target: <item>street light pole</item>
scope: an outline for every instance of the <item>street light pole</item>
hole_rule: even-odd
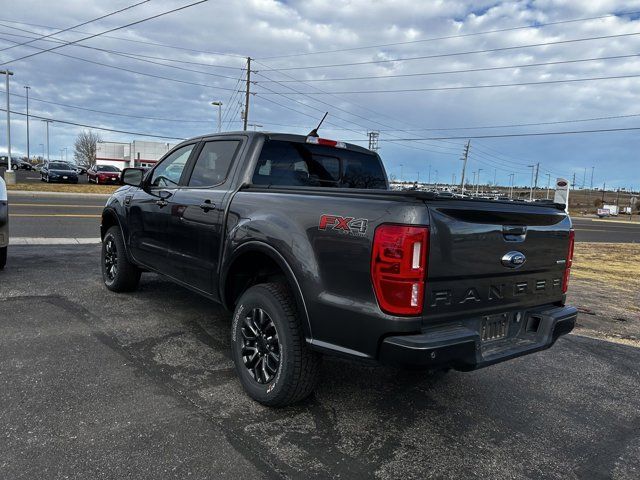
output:
[[[532,169],[531,175],[530,192],[530,201],[534,200],[533,199],[533,189],[534,177],[534,173],[535,165],[529,165],[528,167]]]
[[[49,163],[50,159],[49,139],[49,125],[52,121],[53,120],[46,119],[45,120],[41,120],[46,123],[46,147],[47,159],[47,163]]]
[[[6,103],[7,125],[7,145],[8,165],[7,172],[12,172],[11,146],[10,123],[10,103],[9,78],[14,73],[8,70],[1,70],[0,73],[5,75],[6,85]]]
[[[476,194],[477,196],[479,192],[480,176],[480,172],[484,169],[480,168],[479,168],[477,172],[476,183]]]
[[[513,197],[513,186],[515,173],[511,173],[510,175],[509,173],[510,181],[509,198],[512,199]]]
[[[31,87],[29,86],[24,86],[26,93],[26,131],[27,135],[26,139],[27,159],[28,162],[30,162],[30,146],[29,123],[29,91]]]
[[[548,176],[547,190],[546,199],[549,199],[550,187],[550,178],[551,174],[549,173],[545,174]]]
[[[219,107],[218,108],[218,133],[221,133],[221,129],[222,127],[221,123],[222,119],[222,114],[221,110],[223,103],[219,101],[213,101],[212,103],[211,101],[211,105]]]

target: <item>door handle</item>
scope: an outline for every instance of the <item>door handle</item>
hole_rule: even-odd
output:
[[[214,209],[216,205],[215,204],[210,201],[212,200],[206,199],[201,205],[200,203],[200,208],[206,213],[211,210]]]
[[[161,208],[166,207],[168,203],[164,200],[162,199],[155,201],[156,205],[157,205]]]

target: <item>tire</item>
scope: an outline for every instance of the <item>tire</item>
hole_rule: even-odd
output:
[[[287,288],[280,283],[266,283],[250,287],[240,298],[234,312],[232,327],[232,358],[241,383],[248,395],[261,404],[272,407],[284,407],[304,399],[312,393],[316,385],[321,359],[320,354],[309,349],[305,341],[295,304]]]
[[[2,247],[4,248],[0,248],[0,270],[4,269],[5,265],[6,265],[7,257],[8,247]]]
[[[127,256],[121,231],[118,226],[114,226],[109,229],[105,235],[102,243],[101,260],[101,265],[103,280],[108,289],[115,292],[128,292],[136,290],[138,286],[141,274],[140,269],[129,261]]]

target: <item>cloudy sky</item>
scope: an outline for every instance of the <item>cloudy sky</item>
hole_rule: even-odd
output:
[[[480,170],[480,181],[508,184],[512,172],[518,185],[529,184],[532,164],[540,163],[540,184],[545,185],[549,177],[576,175],[576,184],[590,183],[592,168],[595,185],[640,188],[640,130],[626,130],[640,127],[640,60],[640,10],[640,1],[435,1],[395,0],[211,1],[70,45],[65,44],[165,12],[195,1],[150,1],[110,17],[58,34],[62,30],[132,5],[136,0],[0,1],[0,69],[11,68],[12,149],[18,153],[26,153],[26,123],[25,85],[30,85],[30,114],[55,120],[50,127],[50,153],[57,158],[66,146],[70,159],[75,137],[82,128],[65,122],[98,127],[103,140],[128,142],[145,134],[164,137],[166,143],[216,130],[217,111],[209,102],[223,101],[223,130],[241,129],[240,114],[247,55],[253,59],[249,123],[262,130],[307,133],[329,111],[321,135],[367,145],[367,131],[380,131],[380,152],[390,173],[396,177],[444,182],[460,181],[462,146],[471,138],[468,176]],[[45,130],[42,120],[31,118],[31,154],[42,154]],[[0,151],[6,151],[4,111],[0,113]],[[578,134],[516,136],[520,134],[586,131],[611,130]],[[4,106],[4,82],[0,87]]]

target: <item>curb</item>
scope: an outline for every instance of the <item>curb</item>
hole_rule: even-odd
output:
[[[33,197],[48,196],[74,197],[95,198],[102,198],[107,199],[112,195],[110,194],[89,193],[73,192],[57,192],[35,191],[9,190],[7,191],[9,198],[13,195]]]
[[[13,237],[9,239],[9,246],[24,245],[81,245],[100,244],[102,240],[98,237],[92,238],[61,238],[31,237]]]

